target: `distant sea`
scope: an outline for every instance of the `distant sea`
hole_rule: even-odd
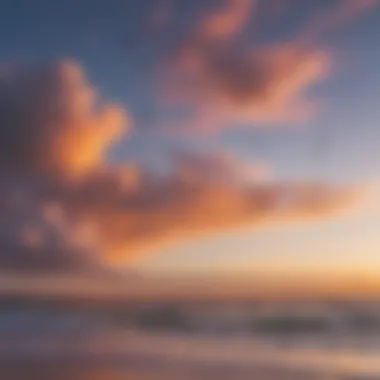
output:
[[[183,380],[189,379],[222,380],[355,380],[380,379],[380,315],[378,306],[358,303],[344,308],[331,305],[324,305],[312,308],[287,308],[286,312],[272,306],[253,310],[249,305],[242,319],[242,306],[225,305],[215,310],[185,305],[183,313],[192,324],[193,328],[184,328],[173,316],[173,307],[168,311],[157,313],[157,304],[154,310],[144,307],[143,325],[131,321],[128,312],[117,316],[109,309],[103,311],[100,318],[99,311],[80,311],[19,308],[0,311],[0,379],[55,380]],[[162,315],[166,315],[167,320],[163,324]]]

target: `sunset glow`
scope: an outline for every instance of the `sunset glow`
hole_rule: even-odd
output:
[[[231,279],[260,275],[278,288],[288,281],[281,277],[292,276],[292,282],[303,288],[305,272],[318,279],[330,278],[328,289],[351,289],[351,277],[355,277],[355,293],[359,287],[377,286],[379,242],[376,227],[380,219],[380,208],[375,207],[379,173],[375,145],[377,109],[373,104],[376,97],[376,65],[366,64],[376,60],[374,49],[364,50],[364,42],[374,47],[368,31],[376,23],[377,1],[331,1],[320,7],[293,2],[281,7],[277,1],[228,0],[197,5],[156,3],[154,7],[135,9],[142,21],[128,46],[111,44],[111,35],[99,18],[99,14],[113,11],[103,4],[104,10],[93,10],[95,43],[78,25],[78,41],[56,54],[35,53],[44,64],[30,63],[30,59],[14,61],[21,48],[17,35],[11,45],[3,48],[3,69],[0,79],[0,162],[1,242],[0,269],[15,275],[46,272],[64,276],[68,273],[85,274],[102,271],[133,272],[141,276],[162,276],[218,279],[227,274]],[[103,39],[105,43],[100,67],[91,57],[90,51]],[[75,54],[76,45],[87,48],[88,53]],[[189,16],[185,27],[177,27],[187,12]],[[120,5],[119,13],[128,14],[128,7]],[[148,57],[140,66],[133,61]],[[368,87],[366,93],[358,86],[359,82]],[[293,11],[302,16],[296,22]],[[114,61],[115,54],[125,55]],[[266,27],[276,22],[272,31]]]

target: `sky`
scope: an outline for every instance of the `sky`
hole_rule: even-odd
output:
[[[380,275],[380,243],[377,230],[380,222],[379,180],[380,132],[378,127],[380,86],[378,36],[380,21],[380,3],[376,0],[105,0],[60,1],[44,0],[3,0],[0,18],[0,209],[0,249],[0,270],[15,272],[39,272],[92,271],[101,268],[134,271],[143,275],[244,277],[312,274],[321,277],[358,273],[364,277]]]

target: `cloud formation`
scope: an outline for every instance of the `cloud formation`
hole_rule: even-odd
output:
[[[70,62],[61,62],[42,68],[20,68],[5,70],[0,80],[0,269],[17,270],[74,270],[101,267],[126,261],[146,250],[151,250],[158,245],[248,224],[262,223],[268,220],[286,220],[300,217],[304,219],[328,215],[350,206],[359,196],[357,189],[305,183],[285,184],[263,180],[261,171],[247,179],[248,171],[231,156],[224,154],[193,155],[180,152],[173,155],[173,170],[166,176],[146,172],[133,162],[118,166],[107,163],[106,156],[107,148],[126,132],[130,123],[128,113],[116,105],[106,104],[87,81],[79,64]]]
[[[228,45],[221,45],[195,44],[183,47],[183,51],[177,55],[175,66],[179,72],[177,76],[187,78],[186,82],[178,81],[179,86],[174,88],[174,92],[186,92],[185,101],[195,102],[196,117],[193,128],[211,129],[227,127],[236,124],[262,123],[267,124],[304,121],[317,106],[317,102],[307,96],[306,90],[313,84],[317,84],[327,74],[329,66],[329,56],[325,52],[289,44],[268,46],[258,49],[243,52]],[[203,115],[208,115],[208,119]]]
[[[262,3],[258,0],[231,0],[223,2],[222,6],[207,13],[193,28],[180,46],[175,48],[165,65],[164,84],[163,92],[168,100],[169,107],[180,108],[184,110],[177,119],[169,123],[171,127],[184,130],[207,131],[239,126],[285,124],[306,122],[319,108],[320,100],[311,96],[310,91],[316,85],[322,83],[329,73],[332,65],[332,55],[328,50],[317,46],[317,42],[320,36],[344,24],[376,5],[376,0],[359,1],[351,0],[338,1],[336,6],[323,11],[309,21],[293,36],[284,37],[280,40],[267,42],[252,42],[243,32],[250,24],[254,24],[261,17]],[[296,6],[285,2],[285,6]]]
[[[30,179],[26,180],[18,178],[7,179],[2,176],[0,195],[1,212],[0,217],[0,270],[39,271],[79,271],[95,269],[99,267],[99,259],[97,250],[86,226],[68,218],[61,204],[49,200],[49,196],[40,194],[47,186],[46,182],[38,183],[31,183]]]
[[[102,105],[96,91],[86,82],[81,69],[76,62],[65,61],[57,63],[48,67],[32,68],[22,67],[14,69],[5,70],[0,79],[0,149],[0,165],[6,169],[36,172],[40,171],[63,175],[81,175],[99,165],[105,151],[110,143],[121,134],[128,123],[123,109],[113,104]]]

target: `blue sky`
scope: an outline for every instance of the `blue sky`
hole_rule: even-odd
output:
[[[128,109],[135,121],[132,135],[109,151],[109,159],[114,162],[137,159],[160,168],[165,167],[166,160],[172,149],[227,150],[247,162],[264,162],[272,169],[274,179],[289,181],[302,180],[340,181],[359,183],[377,180],[380,175],[380,147],[379,108],[380,88],[378,36],[380,26],[380,9],[376,7],[330,30],[327,35],[315,36],[312,46],[332,52],[332,69],[327,77],[307,90],[322,101],[317,113],[297,126],[284,122],[270,127],[254,121],[242,128],[238,123],[215,133],[165,133],[159,128],[165,123],[167,112],[157,102],[157,68],[161,59],[169,53],[172,46],[180,42],[202,14],[220,6],[219,1],[89,0],[69,0],[65,1],[43,0],[3,0],[0,16],[0,56],[3,62],[20,62],[37,63],[64,58],[75,58],[84,67],[89,78],[105,99],[114,99]],[[243,229],[239,234],[229,234],[225,237],[217,236],[197,241],[175,245],[157,255],[144,257],[131,265],[140,271],[162,271],[166,273],[245,271],[247,267],[258,268],[285,262],[312,268],[322,263],[329,266],[331,256],[336,256],[336,267],[364,258],[366,265],[378,264],[379,242],[376,237],[380,215],[370,215],[349,221],[321,221],[262,230]],[[240,40],[258,45],[295,35],[315,12],[325,11],[337,5],[338,1],[314,1],[292,0],[287,2],[281,15],[263,15],[247,26]],[[149,31],[150,20],[159,11],[167,11],[167,18],[153,32]]]
[[[4,3],[0,17],[0,31],[3,39],[0,50],[3,61],[25,61],[38,62],[72,56],[83,64],[89,76],[104,97],[118,100],[127,107],[138,120],[139,124],[134,139],[118,147],[112,157],[118,159],[131,154],[144,155],[151,151],[153,145],[159,155],[170,144],[188,144],[190,139],[194,145],[227,146],[245,157],[262,157],[272,164],[278,176],[312,177],[316,174],[350,179],[371,176],[378,172],[376,163],[377,153],[378,129],[376,123],[379,111],[377,105],[380,80],[378,73],[379,52],[377,45],[378,11],[367,14],[345,25],[320,42],[333,50],[336,63],[331,76],[312,90],[321,96],[324,103],[322,110],[303,130],[257,130],[253,129],[225,131],[217,136],[154,137],[139,136],[139,130],[154,125],[155,114],[160,114],[152,95],[154,84],[154,60],[146,59],[143,65],[135,65],[135,61],[160,54],[159,47],[155,47],[154,38],[151,42],[143,41],[135,49],[133,41],[140,32],[141,27],[155,9],[165,6],[165,2],[153,1],[69,1],[63,2],[39,0],[32,3],[18,0]],[[176,24],[188,18],[183,8],[202,9],[204,2],[194,1],[193,6],[177,0],[173,18],[171,28],[175,30]],[[282,23],[265,25],[270,32],[259,36],[265,40],[272,30],[280,29],[279,33],[286,35],[296,28],[298,19],[293,15]],[[322,2],[307,2],[307,7],[296,1],[299,12],[306,14]],[[160,41],[170,39],[163,30]],[[332,2],[322,1],[325,6]]]

